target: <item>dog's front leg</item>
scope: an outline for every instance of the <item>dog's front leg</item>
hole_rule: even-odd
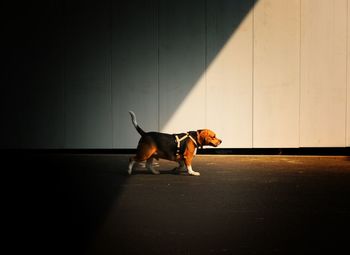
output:
[[[200,176],[201,174],[199,172],[193,171],[192,166],[192,160],[194,156],[194,150],[192,153],[188,153],[189,151],[188,149],[185,153],[184,160],[185,165],[187,169],[187,171],[189,175]]]
[[[191,165],[187,165],[189,166],[186,166],[187,170],[190,175],[196,176],[200,176],[200,173],[195,171],[194,172]]]
[[[191,165],[192,159],[191,157],[191,159],[187,158],[185,158],[185,162],[184,162],[185,164],[189,175],[198,176],[200,176],[200,173],[193,170]]]

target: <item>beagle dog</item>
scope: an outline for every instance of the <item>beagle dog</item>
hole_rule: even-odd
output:
[[[189,175],[198,176],[201,174],[193,170],[191,164],[198,147],[202,148],[206,145],[216,147],[222,143],[222,140],[218,139],[213,131],[206,129],[177,134],[170,134],[155,132],[145,132],[137,123],[135,114],[130,110],[131,119],[135,128],[141,136],[141,137],[138,143],[136,155],[130,158],[128,172],[131,175],[133,166],[137,162],[146,161],[146,168],[154,174],[159,174],[159,171],[155,170],[152,165],[154,158],[158,160],[160,158],[178,162],[180,166],[173,170],[180,171],[186,168]]]

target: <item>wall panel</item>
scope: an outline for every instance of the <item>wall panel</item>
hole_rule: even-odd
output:
[[[191,1],[182,0],[178,1],[160,1],[159,18],[159,106],[159,126],[161,131],[170,132],[174,133],[204,128],[205,124],[205,103],[206,99],[204,74],[205,66],[205,1]]]
[[[347,131],[346,146],[350,146],[350,18],[349,20],[350,12],[350,5],[348,0],[347,19],[347,63],[347,100],[346,98],[347,106],[347,111],[346,109],[347,114],[346,117],[347,121],[346,128],[347,126]]]
[[[112,145],[112,127],[111,104],[110,73],[110,33],[109,29],[110,23],[109,15],[110,9],[109,1],[105,0],[104,1],[94,2],[90,1],[86,2],[67,2],[65,21],[65,70],[64,74],[65,84],[65,145],[69,148],[110,148]]]
[[[206,126],[214,130],[223,141],[222,147],[248,148],[252,146],[252,45],[253,34],[252,25],[253,17],[249,9],[254,5],[254,1],[228,1],[230,0],[221,1],[209,0],[207,4],[207,63],[206,78],[207,86],[206,101],[207,105],[206,110]]]
[[[254,12],[254,69],[253,73],[254,79],[253,98],[254,96],[253,109],[253,147],[299,147],[299,141],[299,56],[300,34],[300,0],[285,1],[275,0],[260,0],[256,5]]]
[[[333,1],[325,0],[311,0],[307,1],[302,1],[301,26],[301,82],[300,145],[303,147],[322,147],[345,146],[345,128],[346,122],[345,118],[346,104],[346,32],[347,10],[347,0],[341,0]]]
[[[113,2],[112,47],[112,82],[113,122],[113,135],[114,147],[121,148],[135,148],[140,137],[132,125],[128,111],[131,110],[135,112],[139,125],[146,131],[158,130],[158,22],[157,14],[158,10],[157,1],[142,0],[138,0],[122,4],[118,2]]]
[[[5,12],[2,35],[3,41],[3,52],[1,56],[2,66],[1,75],[0,110],[2,118],[0,129],[1,137],[0,148],[62,148],[64,144],[64,122],[62,62],[62,33],[61,28],[62,6],[52,1],[45,4],[45,13],[40,9],[42,5],[38,2],[24,3],[19,4],[11,2],[5,3],[2,7]]]

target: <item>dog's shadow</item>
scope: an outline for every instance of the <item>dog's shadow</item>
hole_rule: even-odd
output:
[[[184,175],[188,172],[184,170],[179,171],[176,165],[171,162],[165,163],[165,166],[160,167],[160,165],[158,162],[154,162],[153,165],[154,168],[158,171],[159,171],[159,174],[154,174],[149,170],[146,167],[145,162],[140,162],[133,168],[132,175]]]
[[[145,168],[138,168],[133,170],[131,175],[155,175],[153,176],[162,175],[186,175],[187,172],[185,171],[181,171],[181,172],[177,170],[173,169],[163,170],[157,169],[159,172],[159,174],[154,174],[149,170]]]

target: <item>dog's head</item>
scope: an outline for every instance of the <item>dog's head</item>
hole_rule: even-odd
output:
[[[207,129],[203,129],[201,130],[197,130],[198,138],[198,140],[200,144],[202,147],[206,145],[216,147],[222,143],[222,140],[221,140],[217,138],[215,133],[211,130]]]

